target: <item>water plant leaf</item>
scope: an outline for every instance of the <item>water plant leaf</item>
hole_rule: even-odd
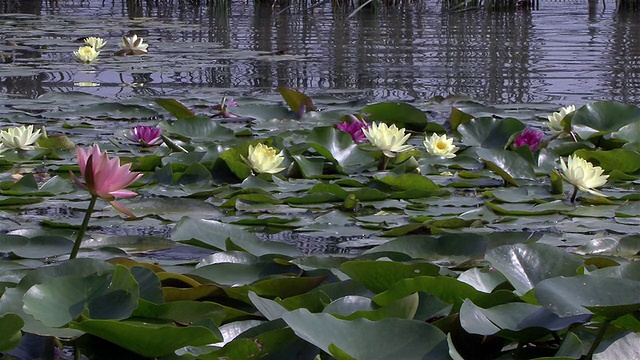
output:
[[[318,153],[336,166],[337,171],[345,173],[350,173],[358,171],[372,164],[374,159],[370,154],[360,149],[348,133],[339,130],[333,127],[317,127],[310,131],[305,141],[310,146]]]
[[[84,312],[87,316],[97,319],[123,319],[128,317],[137,306],[139,293],[138,284],[127,268],[117,265],[114,272],[84,276],[66,276],[55,278],[33,286],[24,295],[24,311],[48,326],[57,327],[65,325]]]
[[[501,177],[508,183],[517,186],[519,185],[516,179],[525,179],[532,180],[536,178],[536,175],[530,163],[528,162],[515,152],[499,149],[488,149],[480,148],[475,150],[480,159],[484,161],[491,170]]]
[[[167,132],[179,135],[200,141],[218,141],[227,140],[235,138],[233,130],[227,128],[211,120],[208,116],[195,116],[183,118],[165,126]]]
[[[637,295],[640,291],[640,281],[610,277],[592,276],[575,276],[571,277],[557,277],[549,278],[538,283],[535,287],[535,296],[540,304],[550,309],[560,316],[566,316],[582,314],[596,314],[612,320],[640,309],[640,300]]]
[[[573,116],[571,124],[574,132],[582,139],[588,139],[620,130],[624,126],[640,120],[640,108],[634,105],[630,105],[612,101],[602,101],[589,103],[577,109]]]
[[[583,149],[575,151],[575,155],[592,162],[601,167],[607,172],[616,169],[624,173],[632,174],[640,169],[640,153],[624,149],[617,149],[602,151],[598,151]]]
[[[171,235],[171,239],[175,241],[192,244],[198,246],[204,246],[212,249],[221,250],[226,250],[226,241],[230,238],[236,244],[248,252],[254,255],[259,256],[267,254],[280,254],[294,257],[301,254],[295,247],[282,243],[261,240],[258,236],[247,231],[243,227],[212,220],[195,219],[184,216],[176,225]]]
[[[315,111],[314,105],[312,100],[306,95],[296,90],[291,89],[283,87],[279,87],[278,90],[287,104],[291,109],[295,113],[301,116],[307,111]],[[300,109],[304,105],[304,111]]]
[[[469,146],[475,146],[487,149],[504,149],[508,143],[513,134],[523,130],[525,126],[522,122],[514,118],[507,118],[503,119],[491,117],[483,117],[470,120],[459,126],[457,129],[462,136],[463,143]]]
[[[485,308],[513,301],[516,297],[511,291],[503,290],[496,291],[490,294],[479,291],[473,288],[473,287],[454,278],[443,276],[418,276],[420,277],[408,278],[399,281],[393,285],[386,291],[374,296],[373,301],[378,305],[383,306],[408,295],[417,292],[424,292],[432,295],[449,304],[453,305],[453,312],[460,308],[464,299],[468,299],[476,304]]]
[[[195,115],[195,113],[189,109],[177,100],[169,98],[157,98],[153,100],[166,110],[177,119],[187,118]]]
[[[169,322],[153,321],[149,319],[127,320],[122,321],[106,320],[85,320],[69,323],[71,328],[80,330],[111,342],[117,345],[143,356],[152,358],[172,354],[175,350],[187,346],[197,346],[215,343],[223,339],[215,326],[192,325],[188,326],[177,326]]]
[[[492,266],[503,274],[515,289],[515,292],[519,295],[523,295],[534,287],[538,283],[545,279],[561,276],[575,276],[579,267],[583,265],[583,260],[577,256],[566,252],[554,246],[543,244],[514,244],[500,246],[493,248],[486,253],[485,259],[490,262]]]
[[[428,263],[416,263],[416,264],[385,261],[357,260],[359,261],[349,261],[342,263],[339,269],[351,278],[361,283],[366,287],[376,293],[382,292],[388,289],[397,282],[403,279],[420,276],[431,275],[437,275],[440,269],[438,266]]]
[[[360,112],[367,121],[385,122],[389,125],[395,124],[397,127],[410,129],[418,131],[423,131],[426,127],[428,122],[426,113],[410,104],[399,102],[383,102],[365,106]]]
[[[611,138],[624,140],[631,143],[640,143],[640,120],[628,124],[619,128],[619,130],[611,133]]]
[[[336,347],[353,358],[370,360],[396,358],[416,358],[445,359],[447,355],[446,336],[437,328],[425,322],[401,319],[385,319],[378,321],[372,321],[362,318],[349,321],[338,319],[329,314],[313,314],[304,308],[284,314],[283,318],[299,337],[313,344],[324,351],[329,352],[332,345]]]
[[[0,252],[10,252],[22,258],[30,258],[35,259],[52,257],[69,253],[73,246],[73,242],[66,238],[58,236],[38,236],[31,238],[15,235],[0,235]]]
[[[532,340],[548,334],[553,331],[559,331],[577,323],[585,323],[591,319],[591,314],[584,314],[565,317],[561,317],[542,306],[524,303],[509,303],[495,306],[489,309],[484,309],[475,305],[472,301],[466,299],[460,309],[460,323],[467,332],[486,336],[497,334],[518,341]]]
[[[16,347],[20,344],[22,337],[21,330],[25,322],[16,314],[8,313],[0,317],[0,352],[4,353]]]
[[[399,237],[364,252],[364,254],[370,254],[392,252],[396,252],[408,255],[416,259],[421,259],[432,262],[439,261],[450,263],[459,263],[483,255],[486,250],[488,241],[485,237],[475,234],[445,234],[438,237],[414,235]]]

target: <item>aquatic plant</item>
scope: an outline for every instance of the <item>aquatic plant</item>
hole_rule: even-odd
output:
[[[457,155],[455,153],[459,148],[453,145],[453,138],[447,138],[447,134],[438,135],[437,133],[433,133],[430,137],[426,137],[423,139],[423,143],[428,153],[434,156],[438,156],[446,158],[453,158]]]
[[[88,63],[92,62],[93,61],[98,57],[99,53],[94,47],[90,46],[82,46],[76,51],[74,51],[74,55],[75,55],[77,60],[81,62]]]
[[[269,173],[274,174],[280,172],[286,168],[280,166],[284,160],[284,158],[277,149],[260,143],[256,145],[249,145],[247,157],[242,156],[242,158],[246,164],[250,166],[253,171],[257,173]]]
[[[162,143],[162,129],[157,126],[138,125],[132,128],[131,128],[129,132],[124,134],[125,137],[131,141],[139,144],[144,147],[147,147],[159,145]]]
[[[41,130],[39,129],[33,132],[33,125],[23,126],[13,127],[0,131],[0,138],[1,142],[0,147],[0,151],[5,151],[10,149],[27,150],[32,150],[36,147],[32,145],[41,137]]]
[[[92,47],[97,51],[99,52],[101,50],[105,47],[107,42],[103,39],[98,37],[88,37],[84,39],[85,44]]]
[[[115,54],[118,55],[137,55],[146,54],[148,51],[148,44],[143,43],[143,38],[139,37],[135,34],[134,34],[130,36],[123,36],[122,40],[119,44],[121,50]]]
[[[551,131],[561,132],[564,131],[564,126],[561,121],[569,114],[577,110],[573,104],[569,106],[560,108],[559,111],[553,113],[547,117],[548,119],[547,125]]]
[[[609,176],[610,175],[602,175],[604,171],[600,166],[595,166],[591,163],[574,154],[568,157],[566,164],[564,159],[560,158],[563,177],[568,182],[574,185],[574,190],[570,201],[575,202],[578,189],[591,194],[599,196],[605,196],[605,195],[593,189],[605,185]]]
[[[362,119],[350,114],[351,115],[347,115],[347,120],[337,124],[336,126],[339,130],[344,131],[350,134],[356,143],[361,143],[367,141],[367,138],[363,131],[363,130],[368,128],[368,123]]]
[[[78,252],[82,239],[95,205],[97,198],[105,199],[116,209],[131,218],[135,217],[130,211],[116,200],[120,198],[130,198],[138,194],[125,188],[132,184],[140,178],[142,174],[130,171],[131,164],[120,165],[120,159],[116,157],[109,158],[106,152],[102,152],[96,143],[87,150],[80,147],[76,147],[76,153],[79,169],[84,182],[82,181],[72,172],[69,172],[73,180],[77,185],[86,190],[91,194],[91,199],[73,249],[70,255],[71,259],[75,258]]]
[[[523,146],[528,146],[532,152],[538,151],[540,147],[544,138],[544,133],[539,130],[531,128],[526,128],[521,134],[517,136],[513,143],[516,148]]]

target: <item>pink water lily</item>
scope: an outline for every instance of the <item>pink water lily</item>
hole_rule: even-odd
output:
[[[101,198],[110,202],[113,207],[119,211],[130,217],[135,217],[132,213],[121,204],[114,200],[118,198],[127,198],[136,196],[138,194],[125,188],[141,178],[142,174],[130,171],[131,164],[120,165],[120,159],[117,157],[109,158],[106,152],[102,152],[98,145],[94,145],[87,150],[80,147],[76,148],[77,159],[81,175],[84,180],[84,183],[71,172],[71,176],[75,183],[84,189],[90,192],[92,196]]]
[[[151,126],[139,125],[130,129],[130,133],[123,135],[128,139],[133,142],[137,143],[144,147],[156,146],[162,143],[162,129],[155,126]]]
[[[367,141],[367,138],[362,129],[367,129],[369,126],[367,122],[359,118],[354,115],[348,115],[348,120],[344,122],[340,123],[336,125],[339,130],[344,131],[350,134],[356,143],[361,143]]]
[[[530,150],[533,152],[538,150],[541,144],[544,137],[544,133],[542,131],[530,128],[526,128],[514,141],[514,147],[529,146]]]

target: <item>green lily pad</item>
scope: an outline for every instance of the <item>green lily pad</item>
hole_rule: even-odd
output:
[[[23,320],[16,314],[8,313],[0,317],[0,352],[5,352],[12,349],[16,347],[20,344],[22,336],[20,329],[21,330],[24,324]]]
[[[139,293],[138,284],[135,279],[127,269],[121,266],[116,266],[114,273],[94,274],[87,276],[65,276],[51,279],[43,283],[32,286],[24,295],[24,311],[48,326],[56,327],[65,325],[83,313],[94,319],[124,319],[130,316],[132,312],[137,306]]]
[[[640,120],[640,108],[634,105],[630,105],[612,101],[602,101],[587,104],[578,109],[574,114],[572,120],[572,129],[581,139],[587,139],[617,131],[624,126]]]
[[[513,134],[523,130],[525,126],[522,122],[514,118],[507,118],[503,119],[495,118],[482,117],[470,120],[459,126],[457,129],[462,136],[463,143],[469,146],[475,146],[487,149],[503,149],[508,143]]]
[[[123,321],[105,320],[86,320],[69,323],[70,327],[96,336],[143,356],[152,358],[172,354],[175,350],[187,346],[196,346],[210,344],[222,340],[222,336],[218,330],[212,323],[208,324],[184,326],[180,327],[168,322],[154,322],[150,320],[127,320]]]
[[[350,173],[356,172],[371,165],[374,160],[370,154],[360,149],[348,133],[339,130],[333,127],[317,127],[310,131],[305,141],[310,146],[319,154],[334,164],[339,172]]]
[[[401,128],[405,127],[413,130],[422,131],[428,126],[426,113],[419,109],[409,104],[400,102],[384,102],[366,106],[359,112],[369,121],[383,122],[390,125],[394,124]]]
[[[315,345],[324,351],[331,353],[331,349],[340,349],[339,353],[346,354],[353,359],[366,359],[370,360],[396,358],[401,359],[425,358],[434,359],[447,359],[446,337],[440,330],[429,324],[419,321],[399,319],[384,319],[376,322],[365,319],[340,320],[328,314],[313,314],[305,309],[300,309],[285,314],[283,318],[299,337]]]
[[[485,259],[490,262],[492,266],[503,274],[515,288],[515,292],[519,295],[523,295],[543,280],[559,276],[575,276],[579,267],[583,265],[583,260],[577,256],[566,252],[554,246],[543,244],[516,244],[512,245],[504,245],[489,250],[485,256]]]
[[[560,316],[566,316],[582,314],[594,314],[603,316],[609,319],[615,319],[624,315],[640,309],[640,300],[637,295],[640,291],[640,281],[625,279],[596,276],[576,276],[572,277],[554,277],[539,282],[535,287],[535,296],[540,304],[550,309]]]

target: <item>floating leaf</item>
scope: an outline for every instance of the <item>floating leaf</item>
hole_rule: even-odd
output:
[[[368,121],[384,122],[390,125],[394,124],[401,128],[405,127],[412,130],[423,131],[427,125],[427,117],[425,112],[409,104],[400,102],[384,102],[365,106],[360,112],[365,118]]]
[[[611,101],[602,101],[587,104],[579,108],[574,114],[572,120],[572,129],[581,139],[587,139],[620,130],[624,126],[640,120],[640,108],[634,105],[629,105]]]
[[[305,309],[300,309],[285,314],[283,318],[299,337],[315,345],[324,351],[329,352],[330,348],[338,347],[340,351],[355,359],[366,359],[370,360],[395,358],[400,359],[443,359],[447,357],[446,337],[440,330],[429,324],[419,321],[399,319],[385,319],[375,322],[364,319],[357,319],[350,321],[340,320],[328,314],[313,314]]]
[[[534,287],[538,283],[542,280],[559,276],[576,276],[578,267],[583,266],[583,262],[578,256],[568,253],[563,250],[553,246],[542,244],[515,244],[513,245],[505,245],[494,248],[487,252],[485,259],[489,261],[493,267],[502,273],[509,281],[513,286],[518,295],[523,295]]]

